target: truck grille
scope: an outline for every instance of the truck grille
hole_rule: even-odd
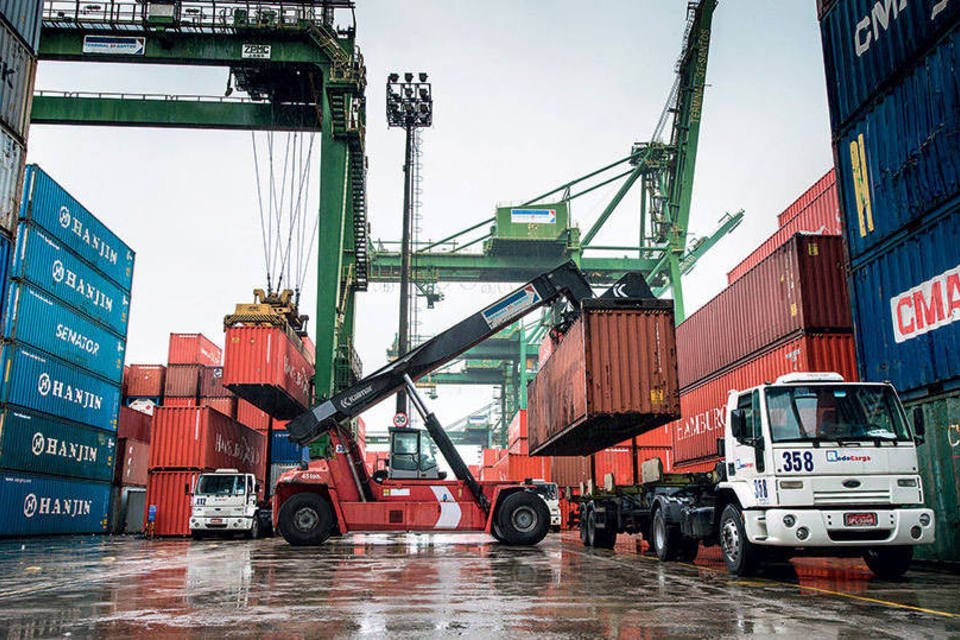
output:
[[[889,490],[851,490],[829,491],[815,491],[813,493],[813,501],[815,506],[837,506],[871,504],[887,504],[891,503],[891,494]]]

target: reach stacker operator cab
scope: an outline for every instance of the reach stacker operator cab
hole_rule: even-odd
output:
[[[532,311],[565,298],[569,304],[568,317],[579,312],[582,301],[595,297],[588,281],[572,261],[537,277],[501,299],[442,332],[292,421],[288,426],[289,439],[304,446],[326,434],[329,438],[333,455],[285,473],[278,478],[272,505],[278,532],[292,545],[317,545],[331,536],[356,531],[484,531],[506,545],[533,545],[542,541],[551,524],[551,511],[532,482],[515,483],[481,482],[472,475],[434,414],[428,410],[413,383]],[[358,444],[343,424],[404,388],[427,431],[392,430],[390,471],[369,476]],[[652,298],[652,294],[640,274],[629,273],[604,294],[604,298]],[[447,480],[437,469],[427,434],[454,472],[455,478]]]

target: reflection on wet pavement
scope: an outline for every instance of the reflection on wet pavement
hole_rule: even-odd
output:
[[[960,637],[960,576],[917,567],[902,583],[876,580],[859,560],[796,560],[764,578],[745,580],[728,577],[716,552],[706,549],[695,565],[663,564],[639,552],[636,540],[624,536],[614,552],[584,549],[575,535],[551,536],[536,548],[506,548],[481,535],[366,534],[353,536],[310,549],[288,547],[280,538],[255,541],[202,541],[80,537],[0,542],[0,635],[11,638],[86,637],[124,638],[148,635],[152,638],[257,637],[284,638],[371,637],[430,637],[699,638],[752,634],[811,638]]]

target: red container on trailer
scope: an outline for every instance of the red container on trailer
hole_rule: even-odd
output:
[[[193,365],[220,366],[222,362],[222,350],[212,341],[201,334],[171,333],[169,341],[168,358],[168,364],[175,365]]]
[[[166,367],[162,365],[132,364],[125,368],[124,377],[124,382],[126,386],[125,397],[159,397],[164,394]]]
[[[561,488],[566,487],[577,488],[581,482],[586,482],[591,476],[591,461],[589,456],[555,456],[550,458],[553,481]]]
[[[234,394],[222,384],[223,367],[217,367],[203,366],[200,370],[200,396],[209,398],[218,397],[234,397]]]
[[[193,397],[165,397],[162,402],[162,406],[179,408],[194,407],[198,407],[198,400]]]
[[[119,413],[117,437],[149,443],[151,430],[152,416],[130,408],[122,406]]]
[[[717,458],[717,438],[723,438],[725,409],[729,390],[739,391],[767,382],[772,382],[779,376],[794,372],[837,372],[849,381],[857,380],[857,374],[854,343],[852,334],[799,335],[757,355],[742,364],[681,393],[681,419],[671,425],[677,467],[686,462]]]
[[[200,388],[200,377],[201,369],[200,365],[169,365],[167,369],[163,397],[185,397],[194,398],[198,397]]]
[[[508,453],[504,456],[490,469],[491,475],[487,478],[500,482],[521,482],[527,479],[540,479],[546,481],[551,481],[551,460],[547,457],[533,457]]]
[[[263,435],[240,424],[229,417],[210,408],[179,408],[161,407],[155,412],[150,457],[150,470],[235,468],[242,473],[253,473],[258,479],[263,480],[266,441]]]
[[[278,327],[260,326],[229,327],[226,332],[226,349],[222,383],[237,395],[277,418],[288,420],[297,417],[309,408],[311,399],[311,381],[313,370],[306,357],[301,339],[294,334]]]
[[[634,439],[638,447],[651,447],[655,448],[672,446],[672,431],[669,424],[635,437]]]
[[[601,487],[605,486],[605,478],[608,473],[613,475],[615,485],[631,485],[639,481],[639,477],[634,479],[634,464],[632,443],[628,441],[617,446],[608,448],[593,455],[594,473],[594,482],[596,486]]]
[[[236,420],[249,428],[259,431],[266,431],[269,427],[271,418],[268,414],[241,398],[237,398],[237,411]]]
[[[218,397],[216,398],[201,398],[199,402],[199,407],[209,407],[236,420],[237,406],[237,398],[233,397]]]
[[[832,169],[777,218],[781,227],[728,274],[728,284],[733,284],[796,234],[801,233],[824,235],[840,235],[842,231],[839,202],[835,178],[835,173]]]
[[[638,480],[642,480],[642,464],[649,459],[660,458],[664,473],[672,473],[675,471],[674,456],[672,445],[665,447],[637,447],[637,458],[638,472],[641,476]]]
[[[151,471],[148,478],[144,516],[145,532],[149,535],[151,531],[156,536],[190,536],[189,521],[191,510],[191,499],[188,493],[194,491],[199,473],[198,471]],[[156,515],[153,523],[149,522],[150,505],[156,506]]]
[[[117,460],[115,468],[114,484],[121,486],[138,486],[142,487],[147,486],[150,444],[142,441],[124,438],[117,438]]]
[[[846,277],[844,271],[845,257],[841,237],[797,235],[679,325],[676,330],[678,376],[682,390],[711,376],[724,367],[731,366],[801,330],[816,331],[850,330],[852,325]]]

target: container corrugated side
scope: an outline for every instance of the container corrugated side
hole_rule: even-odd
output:
[[[59,534],[105,533],[108,523],[111,487],[109,482],[85,481],[0,470],[0,536],[46,535]]]
[[[222,382],[223,372],[223,367],[202,366],[200,372],[200,397],[213,398],[233,397],[233,392],[223,386]]]
[[[4,232],[14,234],[23,191],[22,185],[26,152],[24,145],[0,126],[0,233]]]
[[[191,509],[191,499],[185,490],[192,492],[195,488],[199,473],[195,471],[151,471],[148,478],[144,522],[147,531],[159,536],[186,536],[190,535],[189,520]],[[155,516],[153,522],[149,521],[151,506],[155,507]]]
[[[837,139],[835,157],[848,246],[853,265],[863,260],[906,225],[914,223],[960,194],[960,29],[931,52],[924,62],[876,106],[845,129]]]
[[[842,231],[842,224],[834,170],[832,169],[778,217],[780,228],[728,273],[728,284],[732,284],[756,266],[797,233],[825,235],[840,235]]]
[[[135,254],[119,237],[38,166],[30,164],[26,169],[24,179],[24,196],[20,211],[20,218],[32,222],[46,231],[56,240],[66,246],[125,291],[131,291]]]
[[[185,397],[194,398],[198,397],[200,389],[200,381],[201,365],[194,365],[174,364],[167,367],[165,376],[164,391],[163,395],[166,397]]]
[[[297,417],[309,407],[311,398],[311,382],[313,371],[302,351],[302,342],[295,336],[289,334],[281,328],[250,326],[227,328],[225,342],[225,354],[222,383],[237,395],[277,418],[290,419]]]
[[[116,434],[77,423],[66,422],[28,411],[8,407],[0,411],[0,468],[108,482],[112,479],[117,447]]]
[[[953,381],[960,383],[960,232],[960,202],[892,248],[855,268],[851,276],[858,354],[863,378],[872,381],[890,380],[903,395],[925,395],[928,388]]]
[[[926,441],[917,448],[926,505],[936,512],[936,542],[931,545],[921,545],[916,548],[918,558],[943,562],[960,563],[960,394],[952,393],[907,404],[908,417],[918,408],[925,415]]]
[[[145,442],[131,439],[119,438],[117,448],[117,462],[114,477],[114,484],[125,486],[139,486],[143,487],[147,486],[149,461],[150,444]]]
[[[187,365],[221,366],[223,355],[221,348],[212,341],[201,334],[171,333],[169,338],[168,355],[168,364]]]
[[[16,31],[12,30],[5,22],[0,21],[0,60],[3,70],[3,81],[0,85],[0,122],[5,126],[22,142],[26,140],[30,119],[30,112],[37,62],[34,54],[19,37]]]
[[[265,470],[265,437],[210,408],[182,408],[160,407],[155,412],[152,426],[150,464],[150,469],[202,469],[235,468],[244,473],[252,473],[262,480]]]
[[[11,284],[7,292],[4,337],[56,356],[70,363],[118,384],[122,381],[125,353],[125,340],[65,305],[54,297],[43,293],[23,282]]]
[[[797,235],[689,317],[677,327],[677,365],[681,388],[688,387],[798,331],[848,330],[852,327],[842,238],[835,236]]]
[[[593,454],[594,480],[595,485],[604,488],[607,476],[611,474],[614,486],[635,485],[633,450],[631,443],[627,442],[614,447],[610,447]],[[636,471],[639,475],[639,466]],[[637,477],[637,482],[641,479]]]
[[[161,397],[164,393],[166,370],[165,365],[154,365],[132,364],[127,367],[125,372],[126,390],[126,395],[133,397]]]
[[[236,419],[237,397],[215,397],[213,398],[200,398],[196,405],[200,407],[209,407],[235,420]]]
[[[116,431],[121,399],[119,385],[108,382],[59,359],[17,344],[5,344],[2,351],[3,380],[2,399],[4,403],[44,413],[70,421],[75,421],[105,430]]]
[[[152,416],[128,407],[124,406],[120,409],[117,433],[117,437],[149,443],[151,430]]]
[[[117,285],[100,274],[78,256],[37,227],[27,224],[20,224],[17,231],[16,246],[11,276],[25,280],[107,327],[119,336],[125,336],[129,317],[129,295]]]
[[[0,230],[0,318],[5,317],[7,313],[6,294],[9,284],[8,277],[13,245],[11,239],[5,235]]]
[[[832,129],[836,132],[866,102],[891,82],[896,82],[903,70],[916,62],[945,31],[956,28],[960,11],[957,3],[933,0],[844,0],[833,4],[821,18],[820,24]]]
[[[524,409],[519,409],[512,419],[508,426],[508,445],[522,439],[526,440],[528,437],[527,411]]]
[[[500,482],[521,482],[527,479],[538,479],[551,482],[551,457],[534,457],[523,455],[507,454],[493,465],[491,479]]]
[[[581,482],[585,482],[585,479],[590,478],[591,470],[591,462],[589,456],[555,456],[550,458],[553,481],[561,488],[577,488]]]
[[[672,424],[674,450],[677,464],[698,460],[715,458],[717,451],[716,439],[724,437],[725,409],[729,391],[746,389],[775,379],[781,375],[794,372],[838,372],[848,381],[857,379],[855,352],[852,334],[823,334],[819,335],[802,335],[756,355],[739,366],[693,388],[683,390],[680,396],[681,418]]]
[[[307,449],[297,445],[289,440],[287,432],[282,431],[273,433],[270,456],[271,456],[271,464],[278,463],[297,463],[306,460]]]
[[[236,420],[242,424],[252,429],[259,431],[264,431],[269,428],[271,419],[269,415],[243,399],[238,399]]]
[[[0,15],[12,28],[34,54],[38,49],[41,27],[43,0],[0,0]]]

